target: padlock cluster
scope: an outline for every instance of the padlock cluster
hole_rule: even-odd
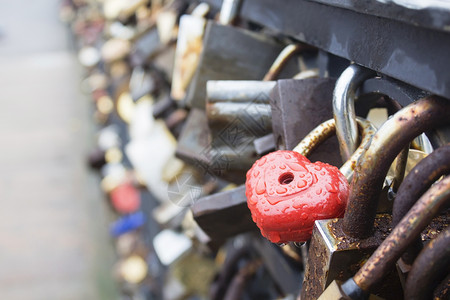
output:
[[[423,297],[447,294],[448,265],[439,266],[437,261],[448,260],[449,214],[445,207],[449,200],[449,139],[450,101],[307,43],[290,31],[277,31],[263,22],[256,22],[242,13],[247,1],[141,0],[64,0],[59,14],[68,24],[74,36],[79,60],[87,73],[80,86],[92,99],[95,119],[99,125],[97,144],[89,156],[89,163],[101,175],[101,185],[115,218],[110,228],[118,259],[114,272],[124,299],[304,299],[366,299],[369,295],[390,299],[411,299],[418,292]]]

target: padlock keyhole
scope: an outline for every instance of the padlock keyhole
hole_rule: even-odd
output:
[[[279,183],[284,185],[287,184],[291,183],[293,181],[294,177],[294,175],[290,172],[286,172],[288,173],[282,173],[284,174],[280,175],[279,179]]]

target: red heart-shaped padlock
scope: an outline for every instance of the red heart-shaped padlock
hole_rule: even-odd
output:
[[[320,162],[311,163],[306,157],[294,151],[280,150],[268,154],[255,162],[252,167],[247,173],[246,186],[247,203],[252,215],[253,220],[261,230],[262,235],[274,243],[303,242],[310,239],[315,220],[326,219],[343,216],[349,194],[349,185],[345,177],[336,167]]]

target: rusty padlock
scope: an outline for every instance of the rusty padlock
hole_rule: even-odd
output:
[[[450,103],[446,100],[435,96],[431,96],[415,102],[402,109],[386,122],[378,131],[374,137],[369,147],[359,161],[355,171],[356,176],[353,180],[352,189],[350,200],[343,223],[343,229],[349,235],[355,237],[367,237],[371,233],[377,202],[377,198],[386,173],[389,168],[387,164],[392,162],[401,149],[405,147],[410,141],[423,132],[446,125],[450,116]]]
[[[309,256],[309,264],[306,269],[304,284],[302,290],[302,299],[316,299],[333,279],[344,280],[352,275],[363,261],[375,250],[389,231],[389,218],[385,216],[378,217],[374,227],[377,202],[386,173],[395,157],[410,141],[423,132],[438,127],[447,123],[450,115],[450,104],[447,100],[436,97],[427,97],[407,106],[398,112],[381,126],[372,139],[369,146],[360,158],[356,167],[350,190],[350,196],[343,220],[322,220],[316,222],[310,247]],[[391,282],[395,283],[395,275]]]
[[[333,103],[334,119],[336,120],[337,134],[342,159],[348,159],[348,151],[354,151],[355,147],[355,143],[359,138],[359,133],[355,126],[356,122],[354,119],[356,115],[355,100],[358,100],[360,114],[364,115],[368,114],[369,110],[381,102],[381,107],[386,107],[389,115],[394,114],[403,107],[427,95],[427,93],[405,84],[399,81],[386,77],[374,77],[377,74],[373,71],[357,65],[353,64],[346,69],[339,78],[333,93]],[[392,206],[392,199],[404,176],[409,154],[409,146],[408,144],[400,154],[399,154],[390,176],[386,178],[385,186],[380,203],[379,208],[379,212],[391,212]],[[423,147],[426,142],[424,133],[414,140]]]
[[[446,176],[425,192],[388,236],[376,250],[369,259],[354,276],[346,281],[341,287],[342,291],[349,297],[354,300],[365,299],[378,283],[385,278],[386,274],[393,266],[397,260],[406,249],[410,243],[416,239],[435,216],[448,206],[450,202],[450,176]],[[415,273],[424,271],[423,267],[431,269],[441,269],[435,266],[437,264],[436,257],[430,257],[426,262],[422,256],[415,267],[422,267],[423,268],[414,271],[413,277],[419,276]],[[443,233],[443,241],[437,240],[438,244],[448,245],[448,237],[444,237],[449,231]],[[439,249],[442,251],[436,251],[438,255],[444,255],[448,251],[448,247]],[[433,274],[429,273],[429,275],[442,275],[446,275],[444,270],[444,274]],[[427,257],[426,252],[431,251],[426,248],[424,256]],[[411,295],[410,291],[406,290],[406,295]],[[416,278],[411,279],[407,279],[415,282]],[[404,299],[412,299],[409,296]]]
[[[447,286],[448,284],[445,279],[441,284],[438,283],[444,278],[442,277],[448,276],[449,260],[450,256],[450,229],[448,226],[447,229],[427,244],[416,259],[408,275],[405,290],[405,299],[417,300],[422,299],[429,299],[433,297],[433,293],[437,284]],[[445,290],[448,298],[448,289],[443,288],[443,294]],[[444,299],[444,295],[440,299]]]
[[[420,196],[437,180],[442,176],[450,174],[450,145],[448,144],[439,148],[434,151],[415,166],[403,182],[398,191],[398,195],[394,202],[392,216],[392,223],[395,227],[411,208]],[[402,257],[404,263],[411,264],[423,246],[420,240],[415,240]]]
[[[345,120],[355,116],[355,111],[360,116],[365,117],[370,109],[382,95],[389,95],[398,102],[400,107],[422,98],[425,94],[420,91],[395,80],[385,77],[370,78],[376,75],[375,72],[353,64],[342,75],[337,82],[331,78],[313,78],[301,81],[291,80],[279,80],[271,95],[271,101],[273,116],[273,129],[278,149],[291,149],[313,128],[333,116],[333,108],[327,100],[333,98],[334,114],[335,118],[338,123],[338,138],[343,145],[354,150],[354,142],[348,141],[350,136],[357,136],[353,139],[358,140],[358,133],[356,129],[356,120]],[[329,150],[334,148],[338,145],[330,139],[324,145],[312,154],[311,161],[319,160],[327,162],[337,166],[343,162],[337,152]],[[350,126],[356,130],[348,135],[341,134],[342,126]],[[344,162],[348,159],[348,155],[342,158]],[[358,99],[356,108],[354,101]],[[309,120],[305,125],[304,120]],[[314,110],[314,114],[308,113]]]

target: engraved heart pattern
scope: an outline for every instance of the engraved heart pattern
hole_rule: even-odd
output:
[[[315,220],[339,217],[343,216],[349,194],[349,185],[345,177],[336,167],[320,162],[311,163],[307,158],[297,152],[285,150],[280,150],[268,154],[255,162],[251,169],[247,172],[246,187],[247,203],[252,215],[253,220],[261,230],[261,234],[274,243],[302,242],[310,239]]]

